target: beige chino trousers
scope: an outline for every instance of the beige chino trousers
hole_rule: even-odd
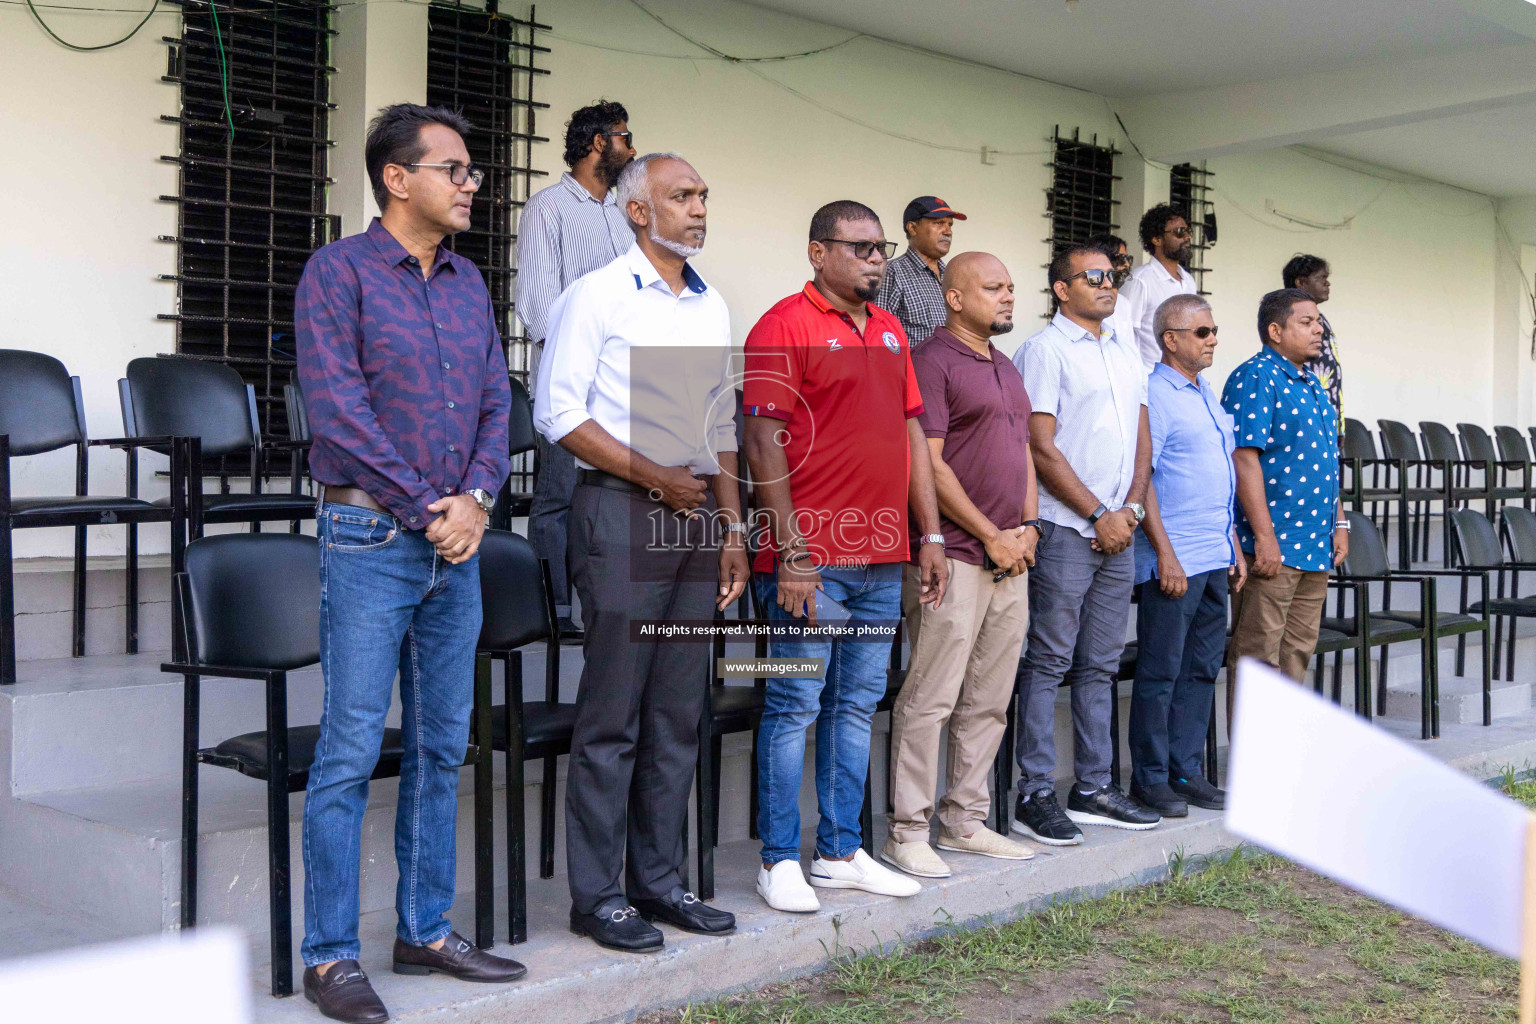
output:
[[[911,647],[908,672],[892,713],[891,744],[892,811],[889,817],[891,835],[901,842],[928,842],[935,799],[940,741],[947,729],[946,788],[938,809],[941,827],[949,834],[969,835],[984,825],[990,805],[989,774],[1005,728],[1005,718],[1028,625],[1028,573],[993,583],[993,571],[949,558],[949,584],[940,608],[920,604],[920,572],[910,563],[904,569],[902,601]]]
[[[1329,573],[1325,571],[1304,571],[1283,565],[1275,577],[1266,579],[1255,576],[1252,571],[1254,555],[1244,553],[1249,574],[1242,590],[1231,595],[1233,629],[1228,648],[1228,722],[1230,726],[1235,691],[1236,667],[1239,658],[1246,656],[1255,658],[1277,668],[1285,675],[1299,683],[1305,683],[1309,665],[1317,646],[1327,593]]]

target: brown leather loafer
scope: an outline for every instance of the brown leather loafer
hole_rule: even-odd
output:
[[[520,978],[527,973],[526,967],[517,961],[492,955],[478,948],[455,932],[450,932],[441,948],[411,945],[397,937],[393,948],[393,969],[395,973],[409,975],[426,975],[436,971],[464,981],[491,983],[508,982]]]
[[[381,1024],[389,1019],[389,1013],[355,960],[342,960],[334,963],[323,976],[313,967],[306,968],[303,977],[303,987],[306,998],[317,1005],[321,1013],[327,1017],[350,1024]]]

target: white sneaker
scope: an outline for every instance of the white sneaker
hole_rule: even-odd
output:
[[[809,881],[813,887],[857,889],[880,895],[906,897],[918,894],[923,887],[916,880],[882,866],[860,848],[851,861],[825,860],[818,856],[812,863]]]
[[[820,910],[819,901],[802,874],[798,861],[785,860],[777,862],[771,869],[760,867],[757,883],[757,892],[771,908],[782,912],[799,913],[811,913]]]

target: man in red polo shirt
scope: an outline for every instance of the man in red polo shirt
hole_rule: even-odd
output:
[[[897,896],[916,895],[920,884],[875,862],[861,848],[860,816],[868,767],[871,718],[886,689],[889,643],[900,615],[902,564],[909,558],[908,510],[922,532],[918,555],[923,603],[940,602],[948,576],[927,441],[918,422],[922,404],[905,335],[896,317],[872,304],[892,250],[872,209],[842,200],[820,208],[811,221],[808,253],[814,280],[766,312],[746,339],[744,450],[769,529],[756,558],[754,587],[770,621],[807,620],[846,618],[837,637],[812,635],[770,641],[774,658],[821,659],[825,669],[819,678],[769,678],[759,740],[759,830],[764,846],[757,890],[774,910],[814,912],[820,904],[800,871],[799,799],[807,728],[816,723],[816,784],[821,812],[810,884]]]

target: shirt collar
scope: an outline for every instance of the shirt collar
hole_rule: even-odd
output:
[[[609,189],[604,198],[600,201],[595,197],[569,172],[563,172],[560,181],[578,200],[599,203],[604,206],[611,206],[616,205],[616,197],[613,189]]]
[[[637,289],[641,289],[659,284],[670,294],[672,289],[663,282],[660,273],[641,249],[637,241],[622,257],[634,280]],[[698,295],[706,292],[709,286],[686,261],[683,268],[685,291],[679,298],[692,294]]]
[[[831,305],[815,286],[813,281],[808,281],[804,287],[803,293],[816,309],[823,313],[844,317],[847,315]],[[871,306],[866,302],[866,314],[872,316],[876,307]]]
[[[1173,283],[1182,285],[1186,279],[1193,280],[1192,275],[1180,264],[1178,268],[1180,272],[1176,276],[1169,273],[1164,265],[1154,256],[1149,259],[1148,264],[1156,269],[1150,272],[1160,275]]]
[[[923,256],[910,246],[907,250],[899,259],[907,261],[915,268],[919,269],[937,277],[941,280],[945,270],[946,264],[942,259],[938,261],[938,274],[934,275],[934,271],[927,263]]]
[[[1168,383],[1176,388],[1191,387],[1201,390],[1201,386],[1204,382],[1203,376],[1197,373],[1197,380],[1192,382],[1177,370],[1165,363],[1159,362],[1153,366],[1152,376],[1164,378]]]
[[[929,342],[936,341],[949,347],[954,350],[979,361],[992,361],[996,350],[989,341],[988,351],[986,355],[979,354],[970,346],[956,336],[941,324],[930,336]]]
[[[1051,321],[1051,325],[1063,334],[1070,341],[1079,341],[1083,340],[1096,341],[1100,340],[1089,331],[1069,319],[1059,309]],[[1101,326],[1101,337],[1107,336],[1110,340],[1114,340],[1114,329],[1107,317]]]
[[[380,218],[374,217],[370,223],[365,233],[373,242],[380,254],[389,266],[394,267],[411,259],[411,253],[383,226]],[[437,250],[436,260],[433,270],[442,267],[457,269],[451,261],[449,249],[440,244]]]
[[[1302,379],[1310,375],[1304,368],[1298,368],[1287,359],[1282,356],[1270,345],[1266,343],[1262,346],[1260,357],[1269,359],[1280,368],[1289,379]]]

